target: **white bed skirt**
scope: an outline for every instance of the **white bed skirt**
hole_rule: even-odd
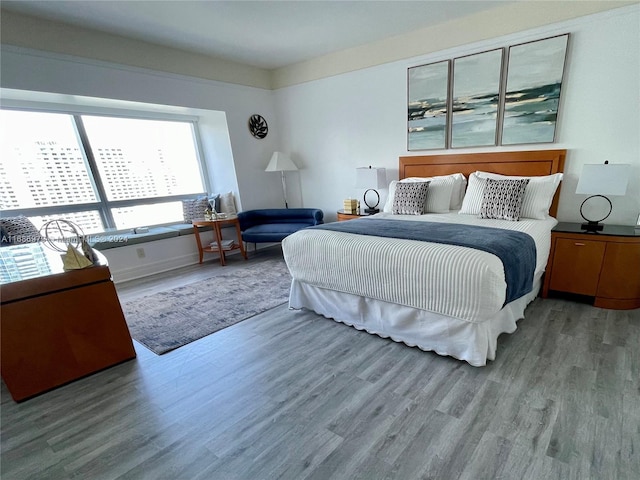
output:
[[[539,275],[535,280],[533,290],[528,294],[506,305],[492,317],[480,322],[472,322],[410,307],[313,286],[296,280],[292,280],[289,307],[295,309],[308,309],[326,317],[361,330],[414,347],[463,360],[474,366],[485,366],[488,360],[495,360],[498,335],[502,333],[513,333],[517,328],[516,321],[523,318],[525,308],[537,295],[541,283]]]

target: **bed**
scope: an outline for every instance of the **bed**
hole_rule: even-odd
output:
[[[527,305],[537,296],[550,250],[550,231],[557,222],[555,217],[566,151],[562,150],[529,151],[410,156],[399,157],[399,181],[391,182],[385,210],[378,215],[306,229],[285,238],[282,244],[285,260],[293,278],[289,302],[290,308],[311,310],[323,316],[367,332],[414,347],[463,360],[474,366],[483,366],[495,359],[498,335],[515,331]],[[501,203],[499,216],[492,213],[491,193],[508,187],[518,189],[518,221],[511,217],[512,207]],[[412,209],[417,203],[424,204],[428,213],[417,215]],[[443,238],[423,238],[424,231],[437,236],[441,230]],[[443,204],[443,192],[450,192]],[[478,239],[487,244],[475,246]]]

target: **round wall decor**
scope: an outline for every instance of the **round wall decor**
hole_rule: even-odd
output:
[[[266,121],[261,115],[255,114],[249,118],[248,125],[250,131],[253,136],[257,138],[262,139],[266,137],[268,132],[268,126]]]

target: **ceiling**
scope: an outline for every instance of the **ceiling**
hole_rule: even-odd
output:
[[[1,0],[3,9],[135,39],[221,58],[266,69],[274,69],[297,63],[331,53],[456,19],[513,2],[505,0],[493,1],[476,0],[350,1],[333,0],[317,1],[310,0],[286,1],[265,0],[259,1],[220,1],[162,0],[140,1],[136,0],[38,1],[29,0],[15,1]]]

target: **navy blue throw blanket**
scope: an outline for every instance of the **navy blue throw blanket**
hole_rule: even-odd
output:
[[[471,225],[431,222],[399,220],[380,220],[379,219],[358,219],[319,225],[309,228],[330,230],[347,233],[433,242],[473,248],[493,254],[500,258],[504,267],[507,286],[506,304],[530,292],[533,287],[533,279],[536,263],[536,248],[534,240],[526,233],[489,227]]]

